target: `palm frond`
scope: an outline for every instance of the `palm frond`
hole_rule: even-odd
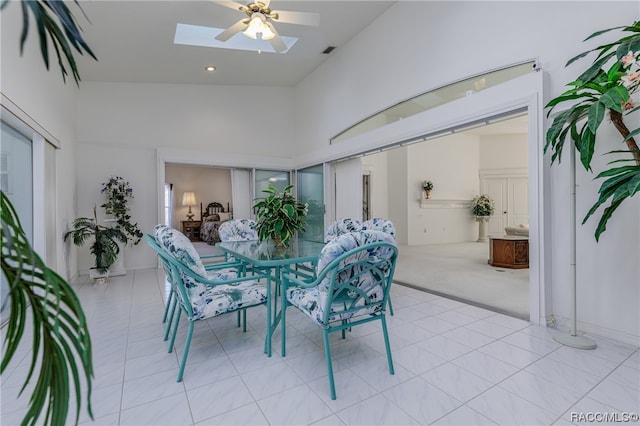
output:
[[[78,422],[82,401],[81,370],[84,374],[87,408],[89,415],[93,418],[91,407],[91,387],[93,372],[90,336],[85,316],[76,294],[68,283],[54,271],[48,268],[31,247],[21,226],[18,216],[4,192],[0,192],[2,256],[1,263],[10,290],[10,312],[4,344],[4,352],[0,369],[0,373],[4,372],[18,349],[28,323],[27,315],[31,311],[31,322],[34,328],[31,364],[20,393],[24,391],[38,369],[37,376],[26,414],[22,424],[38,424],[57,425],[66,424],[71,392],[75,392],[75,424]],[[7,393],[3,391],[3,397],[8,398]],[[44,409],[44,420],[40,419]]]

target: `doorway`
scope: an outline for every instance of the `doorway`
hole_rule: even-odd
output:
[[[372,217],[387,217],[406,235],[398,237],[400,255],[395,278],[397,282],[520,318],[530,319],[530,274],[528,269],[517,270],[489,266],[489,242],[478,243],[478,226],[470,212],[470,200],[477,194],[488,193],[496,205],[489,236],[505,236],[505,227],[529,224],[528,117],[521,111],[497,124],[474,128],[406,146],[397,146],[362,158],[362,169],[367,172],[369,191],[374,202],[370,203]],[[420,187],[422,180],[432,180],[435,186],[430,199],[426,200]],[[404,199],[399,188],[409,187]]]

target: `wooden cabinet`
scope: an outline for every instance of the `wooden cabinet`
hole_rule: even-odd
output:
[[[201,221],[182,221],[182,233],[189,238],[190,241],[200,241],[200,235]]]
[[[490,257],[488,263],[493,266],[516,269],[525,268],[529,268],[529,247],[528,238],[524,237],[508,236],[503,237],[490,237]]]

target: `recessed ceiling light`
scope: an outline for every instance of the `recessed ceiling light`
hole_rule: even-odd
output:
[[[216,67],[211,65],[209,65],[205,67],[205,70],[209,72],[212,72],[216,70]]]

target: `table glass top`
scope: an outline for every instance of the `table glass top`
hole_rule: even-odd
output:
[[[289,243],[287,247],[278,246],[272,241],[246,241],[224,242],[217,243],[216,246],[227,252],[244,260],[260,266],[274,266],[295,263],[299,263],[316,260],[319,256],[323,247],[326,246],[324,242],[311,241],[296,239]]]

